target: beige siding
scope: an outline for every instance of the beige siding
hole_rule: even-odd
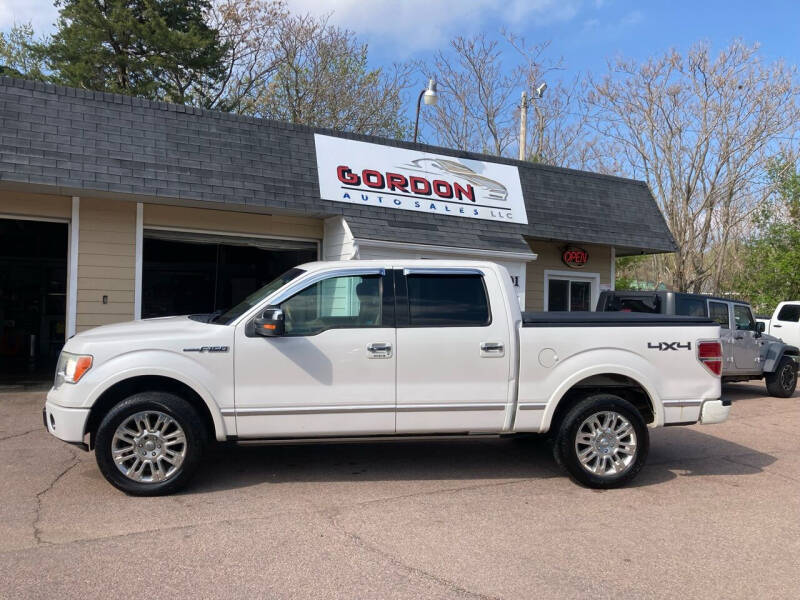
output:
[[[81,331],[95,326],[134,319],[135,243],[136,209],[135,203],[101,199],[81,198],[78,267],[78,283],[77,330]],[[102,304],[103,296],[107,296],[108,304]]]
[[[564,264],[561,260],[561,253],[566,243],[536,241],[538,240],[528,239],[529,246],[538,256],[537,260],[528,263],[526,275],[526,293],[525,298],[526,310],[533,311],[542,311],[544,306],[545,270],[571,271],[577,275],[595,273],[599,274],[601,286],[610,284],[611,272],[611,248],[607,246],[601,246],[585,244],[575,244],[587,251],[590,259],[582,269],[572,269]]]
[[[143,209],[144,226],[178,227],[187,229],[206,230],[222,233],[238,233],[319,240],[323,239],[323,220],[314,218],[277,215],[266,215],[228,211],[188,208],[153,204],[146,204]]]
[[[324,227],[323,260],[348,260],[353,258],[355,251],[354,240],[351,232],[344,218],[342,217],[333,217],[325,220]]]
[[[71,219],[71,197],[58,196],[54,195],[37,194],[0,190],[0,215],[7,216],[15,216]]]

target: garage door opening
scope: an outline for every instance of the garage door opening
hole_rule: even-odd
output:
[[[51,378],[65,339],[68,237],[68,224],[62,223],[0,218],[0,331],[0,382],[13,383]]]
[[[318,259],[318,247],[316,242],[312,242],[204,234],[174,231],[145,230],[143,244],[142,293],[142,318],[223,311],[235,305],[251,293],[292,267]]]

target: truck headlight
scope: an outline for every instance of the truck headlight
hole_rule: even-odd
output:
[[[56,371],[55,386],[57,387],[62,382],[73,383],[77,383],[91,367],[93,362],[93,357],[90,355],[79,355],[62,351],[60,355]]]

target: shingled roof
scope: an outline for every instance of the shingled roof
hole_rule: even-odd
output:
[[[145,100],[128,96],[83,90],[0,76],[0,187],[14,187],[67,195],[111,197],[238,210],[323,217],[343,215],[357,238],[519,252],[529,250],[523,236],[541,239],[614,245],[624,252],[670,252],[676,245],[647,185],[643,182],[418,144],[340,132]],[[320,199],[313,133],[317,133],[452,156],[518,166],[529,224],[523,225],[339,203]]]

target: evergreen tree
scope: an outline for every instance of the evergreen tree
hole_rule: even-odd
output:
[[[209,27],[204,18],[209,6],[208,0],[57,0],[60,11],[56,32],[48,44],[39,46],[39,50],[45,55],[54,80],[66,85],[95,90],[117,92],[158,100],[187,104],[190,98],[198,99],[193,92],[202,80],[219,78],[223,74],[226,45],[220,41],[218,31]]]

